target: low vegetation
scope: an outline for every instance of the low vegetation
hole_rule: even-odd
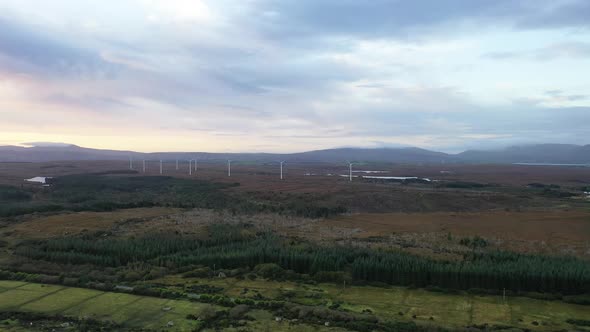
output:
[[[469,289],[502,290],[566,294],[570,295],[590,292],[590,266],[587,262],[571,257],[554,257],[492,251],[474,251],[464,255],[462,261],[439,261],[402,252],[335,246],[321,246],[304,242],[294,242],[266,232],[256,233],[245,225],[239,227],[235,225],[214,224],[209,227],[209,235],[206,239],[172,233],[151,235],[131,239],[106,237],[100,235],[59,238],[25,243],[16,249],[16,254],[26,259],[70,265],[89,265],[114,268],[124,268],[131,265],[143,265],[144,274],[154,267],[177,270],[199,265],[220,269],[251,268],[260,264],[276,264],[258,272],[267,277],[296,279],[306,275],[321,281],[341,282],[347,279],[358,283],[371,282],[419,287],[435,286],[447,289],[465,290]],[[484,246],[485,240],[478,238],[462,240],[468,245],[476,247]]]
[[[0,247],[0,279],[13,281],[0,283],[0,323],[17,332],[31,322],[42,331],[67,327],[71,330],[173,330],[284,331],[292,328],[299,331],[444,331],[458,329],[483,330],[524,329],[539,330],[588,329],[588,320],[582,313],[590,302],[590,264],[580,256],[537,254],[499,250],[494,238],[452,231],[433,238],[441,244],[421,253],[421,237],[379,233],[374,237],[350,237],[356,230],[342,230],[337,223],[324,229],[330,235],[308,236],[304,233],[337,219],[316,220],[348,212],[343,207],[390,210],[400,204],[414,204],[421,209],[438,209],[439,195],[448,195],[449,204],[464,205],[468,199],[495,206],[513,197],[509,190],[497,195],[495,185],[473,182],[417,183],[379,183],[380,193],[346,190],[338,194],[259,191],[246,192],[238,183],[219,183],[162,176],[143,177],[127,171],[56,177],[48,187],[0,187],[0,225],[6,225]],[[551,192],[568,192],[556,186],[530,185],[524,193],[534,192],[544,199],[563,199]],[[390,191],[393,186],[407,190],[426,188],[425,192]],[[64,228],[43,236],[52,225]],[[50,213],[59,215],[37,217],[29,213]],[[405,195],[402,202],[390,195]],[[549,309],[560,308],[559,316]],[[295,223],[302,228],[291,232]],[[145,207],[136,210],[109,211]],[[94,218],[83,226],[85,218]]]
[[[235,214],[247,214],[268,212],[314,218],[326,217],[347,211],[343,207],[332,204],[321,204],[315,196],[293,194],[285,196],[270,195],[263,197],[259,196],[252,198],[247,195],[230,192],[226,189],[239,186],[239,183],[219,183],[162,176],[130,176],[126,174],[114,174],[110,173],[103,173],[63,176],[51,180],[51,187],[21,189],[10,186],[0,186],[0,217],[10,217],[38,212],[38,213],[62,211],[110,211],[122,209],[159,206],[185,208],[201,208],[230,211]]]

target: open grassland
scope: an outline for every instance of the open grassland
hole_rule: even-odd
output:
[[[590,211],[581,210],[540,212],[536,211],[510,212],[503,211],[463,212],[357,214],[321,219],[301,218],[269,214],[237,215],[202,209],[186,210],[175,208],[156,207],[152,208],[125,209],[107,212],[70,212],[47,216],[27,216],[16,222],[9,223],[1,229],[5,241],[16,241],[30,239],[39,239],[97,232],[106,232],[123,235],[139,235],[152,232],[172,231],[187,234],[201,234],[205,226],[216,223],[251,223],[262,229],[270,229],[285,236],[326,242],[339,241],[354,241],[406,249],[421,247],[457,249],[460,238],[478,236],[488,239],[491,246],[504,250],[553,254],[565,254],[590,258]]]
[[[300,283],[271,281],[259,279],[253,280],[239,280],[232,278],[216,279],[183,278],[176,276],[170,276],[154,281],[170,285],[184,284],[186,288],[195,285],[208,285],[221,288],[222,295],[234,298],[251,298],[284,299],[304,305],[319,306],[332,306],[358,313],[370,311],[381,319],[414,322],[424,325],[440,326],[452,329],[484,324],[515,327],[543,331],[553,331],[573,328],[566,319],[590,319],[590,306],[570,304],[558,301],[546,301],[520,297],[508,297],[504,300],[501,296],[486,296],[463,293],[459,294],[449,294],[399,287],[390,287],[386,288],[365,286],[346,286],[330,284],[309,285]]]
[[[165,216],[177,213],[179,209],[155,207],[153,208],[145,208],[127,209],[104,212],[94,212],[88,211],[65,213],[47,216],[29,216],[7,226],[3,231],[11,233],[11,239],[32,239],[47,238],[70,235],[74,235],[87,232],[108,231],[118,224],[133,221],[137,222],[146,221]]]
[[[308,285],[289,282],[281,282],[262,280],[210,279],[182,278],[171,276],[156,281],[170,285],[208,285],[222,288],[221,294],[233,298],[248,298],[285,299],[286,293],[290,301],[304,305],[337,307],[352,312],[373,312],[379,319],[414,322],[420,325],[445,327],[451,329],[483,324],[515,327],[540,331],[572,330],[590,331],[590,329],[569,324],[567,319],[590,319],[589,307],[554,301],[546,301],[516,297],[485,296],[464,294],[446,294],[417,289],[395,287],[385,288],[349,286],[345,288],[331,284]],[[157,330],[188,331],[198,326],[198,321],[186,319],[189,314],[197,316],[209,307],[223,309],[208,304],[178,300],[165,299],[60,286],[10,281],[0,281],[0,311],[19,311],[93,319],[115,322],[126,328],[140,328]],[[277,322],[273,314],[265,310],[252,310],[248,315],[255,320],[249,321],[247,331],[285,331],[289,330],[304,331],[345,331],[337,328],[315,327],[303,324],[293,325],[286,321]],[[173,322],[175,326],[167,326],[168,322]],[[229,328],[225,331],[234,331]]]
[[[52,285],[47,285],[9,281],[0,281],[0,311],[17,311],[34,312],[52,315],[57,314],[76,317],[85,317],[116,322],[127,327],[160,329],[166,326],[168,322],[172,321],[176,330],[189,330],[197,326],[195,321],[185,319],[188,314],[197,315],[209,305],[191,302],[138,296],[120,293],[112,293],[93,290]]]
[[[477,236],[482,236],[489,240],[491,245],[504,250],[553,254],[568,254],[590,258],[590,211],[576,210],[572,211],[538,211],[512,212],[500,211],[453,213],[440,212],[434,213],[406,213],[360,214],[341,216],[323,220],[312,225],[306,231],[308,235],[328,239],[353,239],[374,241],[379,237],[384,244],[396,244],[408,247],[416,247],[425,242],[437,243],[441,246],[450,247],[454,239]]]
[[[53,285],[49,285],[12,281],[0,281],[0,311],[23,312],[29,312],[78,318],[89,318],[117,323],[123,329],[141,329],[145,331],[192,331],[199,328],[200,320],[187,319],[187,315],[193,315],[197,317],[207,310],[219,310],[223,308],[213,305],[182,300],[165,299],[135,295]],[[285,322],[276,322],[274,315],[264,310],[252,310],[249,314],[252,320],[247,323],[246,331],[287,331],[291,330],[304,331],[346,331],[338,328],[315,327],[304,324],[298,324],[296,328]],[[28,330],[16,325],[12,328],[5,326],[0,326],[0,331],[17,331]],[[223,331],[238,331],[233,328],[227,328]],[[35,330],[36,326],[32,326],[30,330]]]

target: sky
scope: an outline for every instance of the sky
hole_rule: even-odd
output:
[[[373,0],[369,1],[337,0],[84,0],[0,0],[0,145],[18,145],[28,142],[65,142],[88,147],[144,151],[291,152],[338,147],[388,147],[413,146],[447,152],[496,148],[518,144],[551,143],[590,144],[590,0]]]

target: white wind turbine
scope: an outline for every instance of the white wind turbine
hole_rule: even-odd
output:
[[[192,160],[189,160],[189,175],[192,175]]]
[[[228,160],[228,177],[232,176],[231,175],[231,160]]]
[[[353,164],[352,162],[348,162],[349,166],[349,180],[351,183],[352,179],[352,168]]]
[[[284,161],[280,161],[280,179],[283,180],[283,164],[286,162]]]
[[[198,165],[197,158],[195,158],[194,161],[194,172],[196,176],[197,173]]]

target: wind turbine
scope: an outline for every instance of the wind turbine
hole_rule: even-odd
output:
[[[283,180],[283,164],[286,162],[284,161],[280,161],[280,179]]]
[[[144,158],[143,163],[143,173],[147,172],[146,171],[146,162]]]
[[[195,158],[194,161],[194,170],[196,176],[197,173],[198,166],[197,159],[198,158]]]
[[[133,159],[130,155],[129,160],[129,169],[132,170],[133,170]]]
[[[189,175],[192,175],[192,160],[189,160]]]
[[[176,170],[179,170],[179,162],[177,158],[176,161]]]
[[[231,175],[231,160],[228,160],[228,177],[232,176]]]
[[[349,181],[352,182],[352,167],[353,163],[352,162],[348,162],[349,166]]]
[[[162,160],[160,160],[160,174],[163,174],[163,167]]]

